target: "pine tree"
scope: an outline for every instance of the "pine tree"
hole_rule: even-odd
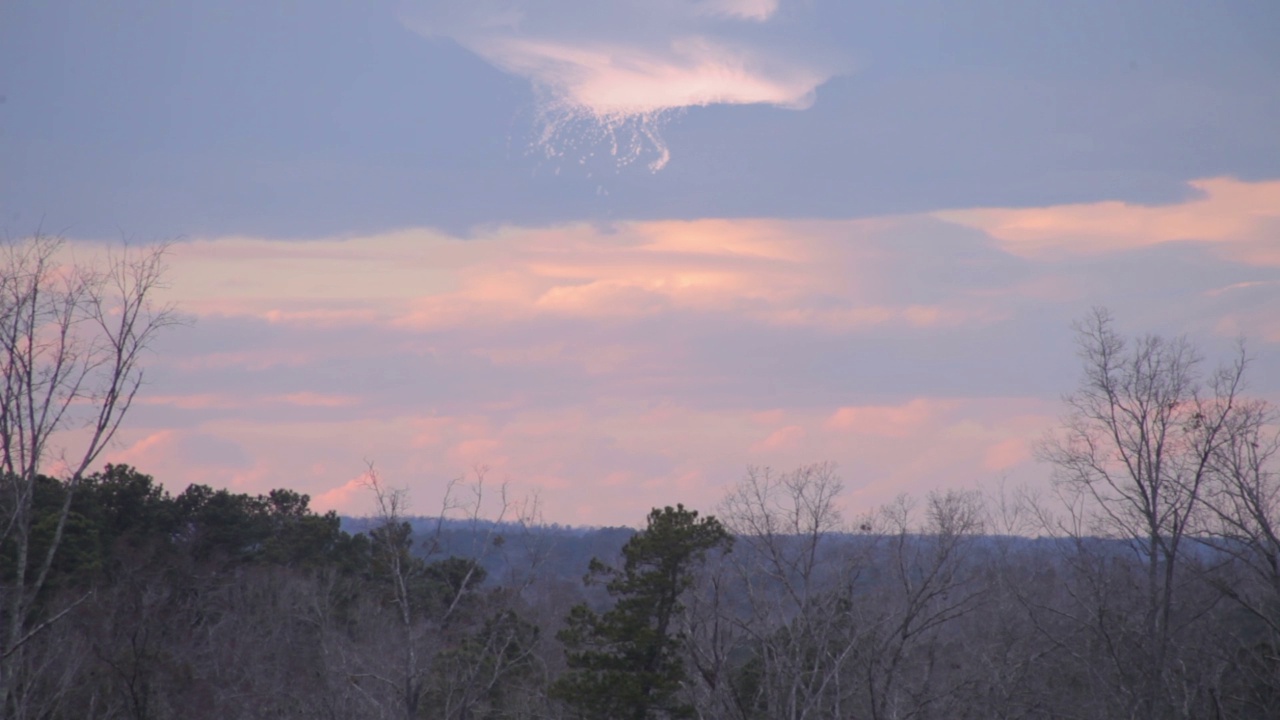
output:
[[[636,534],[622,549],[624,564],[620,571],[593,558],[586,581],[607,577],[606,590],[617,599],[613,608],[601,615],[582,604],[574,607],[566,619],[567,627],[557,636],[565,646],[570,671],[552,686],[552,694],[574,708],[580,718],[618,719],[691,718],[694,710],[679,699],[679,689],[687,677],[680,655],[682,634],[674,627],[683,608],[679,598],[693,584],[693,571],[711,549],[729,550],[733,539],[715,517],[698,518],[698,513],[679,505],[651,511],[646,529]]]

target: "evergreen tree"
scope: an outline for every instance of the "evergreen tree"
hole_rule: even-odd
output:
[[[698,513],[680,506],[653,510],[648,517],[648,526],[622,547],[623,567],[618,571],[593,558],[587,580],[609,578],[605,589],[617,600],[613,608],[600,616],[584,604],[573,607],[567,618],[567,627],[558,636],[565,646],[571,671],[554,684],[552,694],[572,706],[581,718],[621,719],[680,718],[693,717],[693,708],[679,698],[679,689],[687,677],[679,651],[683,635],[674,627],[683,608],[679,598],[693,584],[693,572],[710,550],[730,548],[733,539],[715,517],[698,518]]]

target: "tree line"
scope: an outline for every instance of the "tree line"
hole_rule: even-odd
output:
[[[117,255],[100,269],[67,266],[54,239],[7,245],[0,297],[0,718],[556,718],[897,719],[1006,718],[1280,718],[1280,439],[1274,407],[1248,393],[1249,360],[1243,346],[1223,364],[1210,367],[1186,338],[1125,337],[1102,309],[1077,324],[1082,381],[1066,402],[1063,423],[1037,450],[1055,472],[1049,489],[941,490],[850,517],[840,511],[843,483],[831,464],[816,464],[785,472],[751,468],[708,516],[679,504],[650,511],[645,526],[567,573],[553,571],[553,559],[576,539],[541,527],[536,508],[509,501],[499,487],[496,517],[484,517],[485,478],[452,484],[434,524],[407,515],[407,497],[370,470],[366,480],[375,511],[356,533],[291,489],[254,496],[194,485],[175,495],[138,469],[116,464],[91,472],[140,387],[148,342],[177,317],[152,299],[163,274],[162,251]]]

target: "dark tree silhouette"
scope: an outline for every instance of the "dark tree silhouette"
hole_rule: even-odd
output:
[[[606,588],[617,600],[613,608],[599,615],[583,603],[574,607],[567,618],[567,628],[560,633],[571,670],[552,687],[553,695],[569,704],[582,718],[692,718],[694,709],[679,698],[679,690],[687,675],[680,654],[682,635],[674,626],[683,609],[680,596],[693,585],[693,571],[709,551],[729,548],[733,539],[715,517],[698,518],[698,513],[679,505],[651,511],[647,527],[623,546],[623,567],[619,571],[593,559],[588,578],[609,577]]]

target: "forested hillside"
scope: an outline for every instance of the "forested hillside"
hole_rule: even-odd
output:
[[[1005,534],[1035,520],[1009,499],[954,491],[900,502],[846,524],[834,508],[840,483],[830,467],[818,465],[783,474],[750,472],[712,519],[680,507],[654,510],[643,530],[572,530],[506,523],[391,517],[360,519],[364,532],[348,533],[336,515],[312,513],[306,497],[284,489],[256,497],[195,485],[174,496],[134,468],[112,465],[79,483],[50,576],[30,608],[31,632],[15,650],[8,716],[58,718],[660,718],[1056,718],[1187,717],[1272,718],[1280,711],[1276,575],[1266,566],[1268,548],[1241,537],[1197,536],[1157,577],[1171,571],[1170,604],[1150,593],[1151,572],[1139,541],[1081,536],[1038,540]],[[46,550],[67,492],[61,482],[39,478],[32,551]],[[10,544],[3,557],[5,578],[16,572]]]

